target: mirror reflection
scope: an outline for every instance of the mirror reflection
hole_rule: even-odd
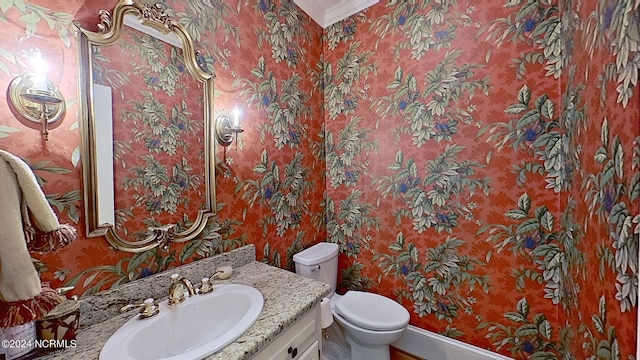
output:
[[[210,119],[212,112],[213,77],[199,69],[191,38],[177,23],[169,19],[160,6],[149,6],[124,0],[115,7],[113,18],[109,13],[101,12],[102,24],[106,24],[104,32],[95,33],[79,28],[80,37],[87,40],[82,55],[81,84],[86,86],[84,135],[85,199],[87,203],[87,231],[89,236],[105,236],[114,247],[127,251],[143,251],[156,246],[167,246],[169,241],[186,241],[196,237],[203,232],[209,218],[214,215],[215,197],[213,169],[209,164],[213,158]],[[136,24],[143,32],[122,24]],[[154,32],[161,35],[151,36]]]

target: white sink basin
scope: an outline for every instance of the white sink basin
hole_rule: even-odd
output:
[[[201,359],[218,351],[234,341],[253,325],[263,308],[264,300],[261,293],[252,287],[238,284],[217,285],[212,293],[194,296],[175,306],[168,306],[166,300],[160,303],[160,313],[148,319],[140,320],[137,315],[122,326],[110,337],[102,349],[100,355],[100,360],[121,360],[125,359],[136,360],[184,360]]]

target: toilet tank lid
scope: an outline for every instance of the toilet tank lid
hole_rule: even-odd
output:
[[[339,250],[339,245],[334,243],[330,243],[322,242],[323,243],[318,243],[294,255],[293,258],[294,262],[303,265],[316,265],[328,260],[337,255]]]

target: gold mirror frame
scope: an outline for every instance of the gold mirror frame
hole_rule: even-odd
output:
[[[100,10],[99,15],[100,21],[97,25],[99,32],[95,32],[82,28],[78,21],[73,22],[78,35],[79,93],[80,115],[81,113],[83,186],[85,212],[86,232],[88,237],[105,236],[107,241],[116,249],[129,252],[142,252],[159,246],[166,249],[170,242],[183,242],[191,240],[203,233],[209,221],[215,214],[215,168],[213,164],[215,158],[214,129],[212,125],[214,97],[214,75],[203,71],[199,66],[193,41],[185,29],[158,5],[150,6],[131,0],[120,0],[113,10],[113,16],[107,10]],[[190,228],[182,232],[175,232],[173,223],[150,229],[150,235],[143,240],[129,241],[120,237],[116,232],[114,224],[99,224],[98,213],[100,199],[97,195],[97,166],[96,125],[93,86],[93,70],[91,45],[102,46],[114,44],[121,36],[124,24],[124,17],[128,14],[136,16],[142,25],[150,27],[164,35],[173,33],[181,40],[184,62],[190,74],[204,86],[204,110],[205,184],[205,205]]]

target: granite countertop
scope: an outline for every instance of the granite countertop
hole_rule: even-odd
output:
[[[288,271],[255,261],[252,261],[233,270],[233,274],[228,280],[216,280],[214,284],[234,283],[252,286],[261,292],[264,298],[264,307],[259,317],[252,327],[234,342],[227,346],[217,353],[206,358],[220,360],[249,359],[294,322],[320,302],[330,291],[329,285],[303,277]],[[76,340],[77,347],[47,355],[42,359],[58,359],[73,360],[98,359],[101,349],[111,335],[134,315],[130,312],[109,317],[93,324],[89,323],[81,327]],[[196,278],[189,278],[193,281],[200,281]],[[81,319],[83,314],[81,310]]]

